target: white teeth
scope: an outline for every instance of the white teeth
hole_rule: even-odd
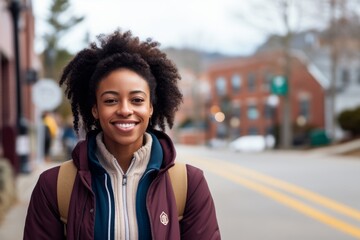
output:
[[[123,128],[130,128],[136,125],[134,124],[136,123],[119,123],[121,124],[116,124],[118,127]]]

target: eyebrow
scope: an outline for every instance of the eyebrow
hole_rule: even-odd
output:
[[[104,92],[99,96],[102,97],[103,95],[110,94],[114,95],[118,95],[120,94],[116,91],[108,90],[110,91],[106,91]],[[140,90],[132,90],[134,91],[130,91],[130,95],[136,94],[140,93],[145,95],[146,97],[147,95],[144,91]]]

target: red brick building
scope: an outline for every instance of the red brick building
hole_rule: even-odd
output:
[[[180,73],[182,77],[181,81],[179,82],[179,86],[183,95],[183,102],[180,107],[179,111],[177,112],[175,120],[175,124],[173,134],[174,140],[178,143],[194,145],[205,144],[206,140],[206,134],[204,126],[204,120],[206,117],[206,105],[209,96],[208,91],[208,84],[205,79],[200,76],[192,71],[188,69],[180,69]]]
[[[279,102],[275,108],[268,99],[271,94],[271,82],[274,76],[284,75],[284,69],[285,57],[279,52],[266,52],[248,57],[224,60],[213,63],[208,69],[206,73],[211,87],[211,96],[209,112],[209,124],[210,128],[209,138],[225,138],[230,140],[243,135],[264,135],[276,133],[282,118],[283,100],[283,96],[278,98]],[[291,71],[288,83],[289,95],[291,110],[291,121],[294,128],[294,135],[297,135],[296,129],[308,127],[319,128],[324,128],[325,120],[325,92],[320,80],[316,77],[316,73],[305,59],[294,53],[290,59]]]
[[[16,138],[18,133],[17,124],[18,115],[17,110],[17,103],[18,97],[16,89],[17,88],[16,73],[16,60],[14,30],[12,15],[9,7],[12,1],[8,1],[0,0],[0,64],[0,89],[1,93],[0,102],[0,158],[8,159],[14,167],[15,171],[19,171],[19,161],[16,152]],[[31,122],[34,120],[33,112],[33,107],[31,101],[31,83],[36,80],[36,73],[35,69],[39,68],[37,58],[34,52],[34,17],[30,0],[22,0],[20,3],[21,9],[18,20],[19,25],[18,32],[19,44],[20,86],[22,112],[24,117]]]

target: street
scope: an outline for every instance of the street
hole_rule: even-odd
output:
[[[318,153],[298,151],[273,151],[258,153],[242,153],[221,149],[211,149],[204,147],[197,147],[178,145],[177,150],[178,154],[177,161],[183,161],[203,169],[215,201],[222,239],[229,240],[245,239],[250,240],[272,239],[281,240],[316,240],[320,239],[335,240],[360,239],[360,159],[353,157],[330,156]],[[31,192],[40,172],[55,164],[46,164],[32,174],[19,176],[17,185],[18,191],[18,201],[8,213],[6,218],[0,225],[0,239],[9,240],[15,240],[22,239],[22,233],[27,206]]]
[[[280,151],[257,153],[237,153],[226,150],[214,150],[206,148],[188,147],[181,146],[177,148],[178,152],[178,160],[190,163],[203,169],[214,197],[222,239],[231,240],[244,239],[248,240],[271,239],[277,240],[300,239],[314,240],[323,239],[332,240],[360,239],[360,159],[335,156],[328,156],[316,153],[309,153],[298,151]]]

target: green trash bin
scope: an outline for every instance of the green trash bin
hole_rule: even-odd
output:
[[[310,142],[311,146],[321,146],[330,144],[331,141],[326,132],[324,129],[315,129],[317,130],[312,130],[310,133]]]

